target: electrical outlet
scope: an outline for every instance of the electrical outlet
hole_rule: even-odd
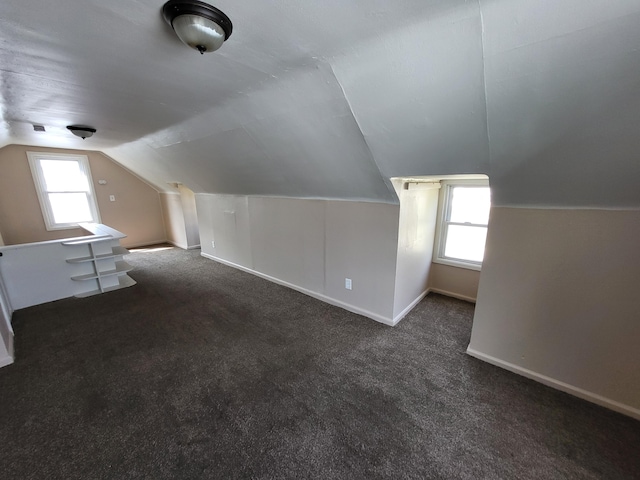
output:
[[[110,194],[109,199],[111,202],[115,202],[116,201],[115,196],[116,195],[111,195]]]
[[[215,243],[212,239],[211,244],[212,248],[215,248]]]
[[[352,290],[352,280],[349,278],[345,278],[345,288],[348,290]]]

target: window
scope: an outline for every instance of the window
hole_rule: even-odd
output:
[[[438,227],[434,262],[479,270],[483,261],[491,202],[488,182],[483,180],[444,181],[439,206]]]
[[[32,152],[27,152],[29,162],[47,230],[53,230],[75,228],[79,222],[93,222],[100,223],[99,216],[92,185],[88,159],[86,155],[68,155]]]

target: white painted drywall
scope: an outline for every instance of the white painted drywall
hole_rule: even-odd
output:
[[[199,230],[198,223],[197,210],[194,192],[184,185],[179,185],[178,189],[180,196],[181,204],[183,215],[187,248],[197,248],[200,244]]]
[[[253,265],[250,230],[251,226],[249,215],[249,197],[220,195],[204,195],[196,194],[196,200],[200,232],[202,252],[242,267],[253,270]]]
[[[386,323],[392,323],[399,212],[398,205],[376,203],[214,195],[196,194],[196,198],[202,243],[202,252],[206,256],[226,262],[277,281],[324,300]],[[345,289],[345,278],[352,279],[352,290]]]
[[[251,223],[250,230],[253,269],[284,281],[315,292],[323,292],[325,283],[325,217],[326,201],[296,200],[277,198],[263,198],[259,197],[250,199],[249,206]]]
[[[640,163],[637,159],[640,143],[638,128],[640,117],[640,1],[626,0],[581,2],[576,0],[541,2],[537,0],[504,0],[500,1],[482,1],[484,60],[488,123],[491,151],[491,168],[492,204],[502,206],[561,206],[640,207]]]
[[[394,300],[394,321],[399,321],[417,301],[426,294],[432,261],[440,183],[414,183],[401,180],[394,180],[394,185],[400,201],[400,212],[398,234],[396,276]]]
[[[326,222],[325,233],[326,249],[325,294],[344,303],[393,321],[393,305],[399,218],[399,205],[337,201],[328,201],[326,205]],[[345,289],[345,278],[352,278],[352,290]]]
[[[179,193],[160,193],[160,199],[165,227],[167,241],[174,245],[184,249],[188,248],[186,229],[181,197]]]
[[[346,198],[395,202],[395,196],[382,177],[330,66],[323,61],[310,66],[301,66],[281,79],[265,82],[243,95],[226,97],[224,104],[190,117],[166,130],[156,131],[133,143],[108,149],[108,153],[133,170],[142,169],[157,184],[166,184],[168,180],[182,183],[197,193],[209,193],[316,198]]]
[[[471,173],[487,173],[489,169],[489,140],[487,136],[480,7],[477,2],[449,2],[447,7],[428,17],[415,17],[401,29],[388,31],[350,49],[350,54],[331,60],[332,67],[383,177]]]
[[[239,27],[218,53],[201,56],[188,50],[162,20],[158,3],[98,0],[42,2],[27,0],[0,3],[0,42],[3,46],[3,88],[0,98],[0,142],[101,150],[167,192],[167,181],[180,181],[196,192],[396,202],[387,178],[396,176],[483,172],[491,175],[495,206],[640,206],[640,164],[636,158],[640,143],[637,127],[640,120],[640,3],[636,0],[553,0],[405,0],[401,2],[354,0],[332,3],[330,9],[313,0],[288,1],[220,0],[219,4]],[[70,135],[65,126],[71,122],[90,122],[99,132],[85,141]],[[278,36],[269,29],[245,28],[259,21],[278,24]],[[44,124],[47,132],[33,132],[32,122]]]
[[[531,209],[493,207],[469,352],[483,359],[636,417],[640,419],[640,297],[637,292],[640,281],[640,211]]]

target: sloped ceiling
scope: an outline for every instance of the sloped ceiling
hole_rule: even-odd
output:
[[[218,52],[201,56],[183,45],[161,18],[162,0],[58,0],[54,2],[25,0],[0,3],[0,145],[15,143],[56,147],[100,150],[162,189],[170,188],[166,182],[182,182],[196,192],[353,199],[388,202],[397,201],[389,177],[483,172],[490,176],[496,205],[639,207],[640,201],[640,3],[635,0],[554,0],[410,0],[394,2],[375,0],[332,0],[214,1],[234,21],[234,34]],[[99,131],[85,142],[67,133],[65,125],[89,124]],[[45,125],[47,133],[33,132],[32,123]]]

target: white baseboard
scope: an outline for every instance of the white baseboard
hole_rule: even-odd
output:
[[[203,252],[201,252],[201,256],[257,276],[272,282],[292,289],[322,301],[349,311],[366,317],[389,326],[394,326],[396,322],[392,319],[361,308],[301,287],[282,280],[234,263]]]
[[[429,288],[428,290],[431,292],[436,293],[455,298],[466,301],[472,303],[476,303],[476,298],[470,297],[453,292],[436,288]]]
[[[467,348],[467,354],[481,360],[538,382],[564,392],[631,417],[640,420],[640,409],[629,406],[616,401],[574,386],[516,365],[485,354],[471,348]]]
[[[427,295],[432,291],[428,288],[423,292],[407,306],[404,310],[394,317],[392,325],[396,325]]]
[[[177,243],[170,240],[167,240],[163,243],[168,243],[176,247],[185,250],[189,250],[198,249],[202,246],[200,244],[196,245],[189,246]]]

